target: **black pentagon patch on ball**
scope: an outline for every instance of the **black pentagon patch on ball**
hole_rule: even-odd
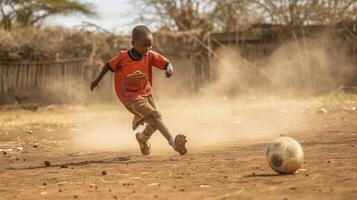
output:
[[[276,167],[280,167],[282,165],[283,161],[281,157],[279,155],[275,154],[271,156],[271,163]]]
[[[273,147],[276,149],[280,148],[281,146],[281,144],[279,143],[275,143]]]

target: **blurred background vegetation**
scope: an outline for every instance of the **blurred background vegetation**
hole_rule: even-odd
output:
[[[356,58],[357,46],[357,0],[205,0],[136,0],[131,2],[131,9],[124,11],[133,20],[129,23],[133,25],[144,24],[154,27],[154,50],[161,52],[173,61],[177,70],[177,81],[186,84],[196,92],[214,76],[211,72],[212,65],[218,63],[213,61],[217,56],[216,49],[229,46],[229,42],[233,43],[241,49],[236,52],[249,62],[242,62],[252,70],[248,73],[255,74],[248,85],[255,85],[257,77],[263,82],[259,85],[266,85],[256,65],[263,56],[271,55],[282,44],[288,40],[277,40],[289,35],[288,39],[301,42],[300,38],[308,35],[304,27],[312,27],[321,30],[334,30],[332,35],[321,41],[334,41],[326,49],[330,48],[332,52],[346,52],[346,58],[351,59]],[[72,28],[61,26],[50,26],[44,21],[50,17],[78,15],[97,18],[100,14],[94,4],[79,0],[0,0],[0,62],[41,62],[45,61],[54,62],[75,59],[85,59],[84,68],[84,78],[88,83],[109,58],[113,56],[120,50],[124,50],[130,47],[130,35],[119,35],[96,24],[89,22],[83,22],[79,25]],[[302,46],[295,45],[301,53],[307,47],[302,39]],[[10,70],[5,70],[6,65],[1,73],[12,74]],[[2,82],[6,82],[3,74]],[[109,85],[107,91],[113,89]],[[306,61],[301,63],[306,66]],[[234,83],[235,89],[238,84]],[[7,100],[3,102],[12,102]]]
[[[357,21],[357,0],[287,0],[283,1],[277,0],[138,0],[133,2],[132,9],[127,11],[128,15],[132,15],[132,24],[144,23],[149,25],[154,23],[158,31],[169,31],[173,32],[188,31],[201,31],[211,33],[244,31],[255,24],[268,24],[289,26],[293,27],[311,25],[334,25],[344,21]],[[93,56],[93,51],[100,49],[101,55],[95,58],[106,58],[130,43],[117,39],[116,35],[94,24],[84,23],[76,29],[72,29],[47,27],[43,22],[48,17],[60,15],[82,15],[96,17],[98,14],[95,6],[88,2],[76,0],[0,0],[0,26],[2,30],[0,36],[1,51],[0,56],[0,61],[29,60],[43,60],[64,59]]]

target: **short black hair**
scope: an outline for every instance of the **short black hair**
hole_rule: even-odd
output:
[[[142,36],[149,34],[151,34],[152,33],[148,27],[144,25],[139,25],[135,27],[134,28],[132,31],[132,39],[135,40]]]

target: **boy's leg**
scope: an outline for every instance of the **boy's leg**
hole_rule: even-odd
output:
[[[147,124],[144,130],[141,132],[136,133],[136,138],[139,144],[141,152],[144,155],[149,155],[151,152],[151,146],[148,140],[149,140],[152,135],[152,134],[158,129],[150,124]]]
[[[139,145],[142,155],[149,155],[151,152],[151,145],[148,140],[149,140],[151,136],[157,129],[150,124],[147,124],[144,130],[141,132],[136,133],[136,138],[139,144]]]
[[[148,124],[147,124],[143,132],[137,132],[135,136],[139,145],[142,155],[149,155],[151,152],[151,145],[148,141],[150,137],[157,129],[152,126]],[[142,112],[141,113],[139,108],[143,106],[145,103],[142,98],[138,100],[134,101],[125,107],[130,111],[130,112],[134,114],[133,122],[132,123],[132,127],[134,131],[136,130],[138,126],[143,125],[145,121],[145,116]]]
[[[168,141],[170,145],[171,146],[178,152],[182,155],[186,154],[187,152],[185,145],[187,141],[186,138],[186,136],[179,134],[174,139],[166,126],[163,122],[160,115],[154,112],[150,115],[150,119],[155,126]]]
[[[163,122],[161,116],[158,112],[152,112],[148,118],[148,124],[149,124],[153,127],[154,127],[159,130],[162,135],[166,138],[170,145],[172,145],[173,140],[172,136],[170,132],[166,126]]]
[[[158,129],[161,133],[168,141],[171,146],[182,155],[186,153],[187,149],[185,148],[186,138],[184,135],[177,135],[174,139],[170,132],[163,122],[160,114],[156,109],[156,107],[152,98],[148,97],[149,98],[139,99],[131,104],[131,112],[135,113],[137,116],[141,116],[141,118],[145,118],[145,121],[151,126],[147,126],[142,134],[137,134],[137,138],[140,146],[143,146],[139,143],[144,143],[148,144],[147,139]],[[149,146],[146,148],[150,148]],[[135,127],[137,126],[132,126]],[[145,131],[145,136],[144,134]]]
[[[148,123],[145,128],[140,134],[140,139],[145,140],[149,140],[150,138],[157,129],[155,126],[149,123]]]
[[[173,145],[173,138],[170,132],[163,122],[162,119],[161,115],[157,110],[157,109],[156,105],[152,96],[148,97],[147,98],[147,99],[150,105],[155,109],[154,111],[150,113],[149,124],[152,124],[152,126],[159,130],[161,134],[165,137],[171,146]]]

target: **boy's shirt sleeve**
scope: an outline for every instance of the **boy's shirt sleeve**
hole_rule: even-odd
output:
[[[151,51],[151,55],[150,62],[151,66],[153,66],[159,69],[164,70],[167,65],[169,62],[169,60],[163,56],[158,53],[157,53],[153,51]]]
[[[110,70],[114,72],[117,70],[121,63],[123,59],[123,57],[124,51],[122,51],[115,56],[111,58],[108,62],[109,66],[110,66]]]

